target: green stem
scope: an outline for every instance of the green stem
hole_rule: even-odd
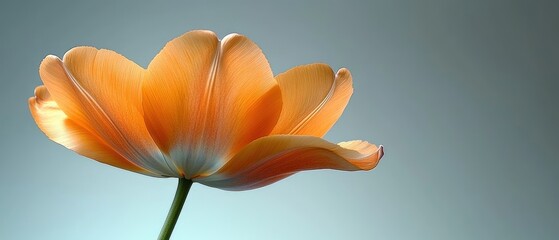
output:
[[[179,182],[177,188],[174,199],[166,219],[164,224],[159,235],[158,240],[169,240],[175,225],[177,221],[189,191],[191,187],[193,182],[191,180],[183,178],[179,178]]]

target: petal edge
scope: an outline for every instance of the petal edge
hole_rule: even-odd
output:
[[[345,68],[340,69],[335,75],[333,71],[328,65],[319,63],[298,66],[276,76],[277,80],[282,92],[282,97],[284,101],[281,114],[277,124],[271,134],[310,135],[320,137],[324,136],[340,117],[351,97],[353,90],[351,73]]]
[[[299,171],[321,169],[331,169],[348,171],[369,170],[377,166],[384,153],[383,147],[374,145],[364,141],[353,141],[334,144],[317,137],[307,136],[276,135],[261,138],[249,144],[220,169],[210,176],[193,179],[205,185],[226,190],[247,190],[262,187],[278,181]]]
[[[51,98],[49,93],[45,86],[40,86],[35,89],[35,96],[28,99],[30,111],[37,125],[46,136],[51,140],[67,148],[72,150],[81,155],[109,165],[131,171],[140,173],[151,176],[158,176],[146,170],[129,161],[110,148],[105,142],[71,120],[66,115]]]

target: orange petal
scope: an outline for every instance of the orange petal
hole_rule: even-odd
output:
[[[375,146],[364,141],[357,141],[343,142],[336,145],[320,138],[309,136],[276,135],[261,138],[249,144],[236,155],[220,169],[209,177],[202,177],[194,180],[209,186],[227,190],[247,190],[262,187],[275,182],[299,171],[319,169],[332,169],[349,171],[364,170],[369,170],[375,167],[383,155],[383,148]]]
[[[40,75],[46,87],[61,110],[75,123],[101,139],[120,155],[144,169],[162,176],[177,176],[176,171],[165,162],[164,158],[151,139],[143,121],[139,95],[143,69],[120,55],[109,50],[99,50],[89,47],[77,47],[67,52],[64,58],[64,63],[58,58],[54,56],[47,56],[40,65]]]
[[[310,64],[293,68],[277,76],[277,80],[282,92],[283,106],[281,114],[277,124],[271,134],[308,135],[322,137],[331,128],[341,115],[350,98],[353,90],[351,75],[348,69],[341,68],[335,76],[330,66],[323,64]]]
[[[187,178],[206,174],[220,167],[229,156],[251,141],[269,133],[275,124],[281,110],[281,94],[266,60],[260,49],[246,37],[234,34],[225,37],[221,43],[212,31],[191,31],[169,42],[149,65],[142,89],[146,123],[149,130],[160,148],[182,164],[181,168]]]
[[[32,115],[40,129],[52,140],[74,151],[83,156],[117,167],[131,171],[153,176],[153,173],[149,172],[124,158],[112,149],[102,140],[95,135],[91,133],[71,120],[66,115],[51,98],[49,93],[43,85],[35,89],[35,97],[29,98],[29,106]]]
[[[206,87],[206,80],[214,73],[213,64],[219,42],[214,33],[207,31],[193,31],[185,34],[169,42],[151,62],[148,68],[148,72],[142,86],[143,106],[145,113],[145,121],[155,141],[161,149],[168,152],[181,138],[202,128],[202,123],[196,118],[204,112],[201,105],[204,91]]]

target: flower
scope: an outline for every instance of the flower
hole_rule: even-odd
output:
[[[91,47],[76,47],[68,51],[62,59],[49,55],[41,63],[39,73],[44,85],[36,88],[34,97],[29,98],[30,111],[40,129],[52,140],[84,156],[116,167],[151,176],[184,178],[212,187],[229,190],[248,190],[268,185],[300,171],[317,169],[358,170],[369,170],[375,167],[383,155],[383,149],[364,141],[352,141],[333,144],[321,138],[332,126],[342,113],[353,91],[351,74],[345,67],[335,73],[326,64],[311,64],[296,67],[274,77],[266,58],[256,44],[240,34],[230,34],[220,41],[212,31],[190,31],[168,43],[145,69],[115,52]]]

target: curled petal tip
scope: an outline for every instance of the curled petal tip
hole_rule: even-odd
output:
[[[47,64],[58,61],[60,61],[62,60],[58,57],[54,55],[47,55],[41,62],[40,64],[39,71],[47,65]]]
[[[383,157],[385,153],[384,152],[384,147],[383,145],[379,145],[379,151],[378,149],[379,153],[379,160],[383,158],[381,157]]]
[[[337,77],[345,77],[347,75],[351,75],[350,71],[346,68],[341,68],[337,71],[336,76]]]
[[[240,45],[251,44],[255,44],[252,40],[248,38],[244,35],[237,33],[231,33],[227,35],[221,40],[222,47],[225,43],[229,42],[230,46],[233,46],[239,43],[244,43]],[[262,52],[260,51],[262,50],[258,49],[259,52]]]
[[[37,96],[43,95],[46,90],[42,84],[41,86],[37,86],[34,90],[34,95]]]
[[[243,37],[245,36],[238,33],[231,33],[227,35],[223,38],[223,40],[231,38],[239,37]]]
[[[34,91],[34,96],[29,99],[35,101],[38,103],[41,103],[49,100],[50,98],[50,94],[46,87],[43,85],[36,87]]]
[[[54,55],[50,54],[46,56],[43,61],[49,59],[58,59],[60,58]]]

